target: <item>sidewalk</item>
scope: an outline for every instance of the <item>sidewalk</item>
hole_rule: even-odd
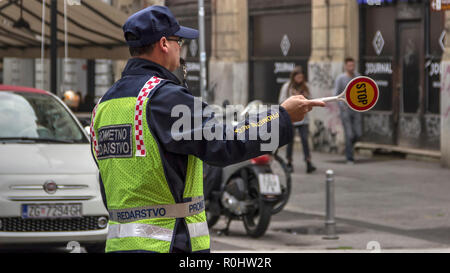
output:
[[[301,148],[296,144],[294,154],[293,190],[289,202],[283,211],[272,217],[269,229],[263,237],[254,240],[247,235],[241,221],[233,221],[230,227],[230,236],[216,235],[218,230],[225,227],[224,217],[211,231],[212,252],[250,253],[267,252],[321,253],[325,252],[338,253],[356,252],[361,253],[372,253],[419,252],[423,253],[450,252],[450,170],[441,168],[439,162],[427,162],[410,160],[391,156],[382,156],[366,157],[356,155],[356,165],[347,165],[343,155],[313,153],[313,162],[319,169],[313,174],[306,174]],[[324,240],[325,210],[325,173],[329,168],[335,171],[335,211],[338,240]],[[285,152],[282,148],[279,154],[284,156]]]
[[[428,162],[409,160],[388,155],[368,157],[356,155],[356,165],[346,165],[344,155],[313,153],[313,161],[318,169],[314,174],[306,175],[301,148],[297,144],[294,157],[293,191],[289,202],[284,211],[318,217],[323,220],[325,213],[325,171],[329,169],[333,170],[335,174],[335,212],[340,245],[348,245],[353,249],[366,249],[366,244],[371,241],[376,241],[380,243],[382,249],[439,249],[447,253],[450,247],[450,170],[442,168],[439,162]],[[314,249],[321,249],[324,245],[322,241]]]

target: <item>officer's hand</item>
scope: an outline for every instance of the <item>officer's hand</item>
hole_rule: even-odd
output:
[[[325,107],[325,103],[321,101],[315,101],[307,100],[304,96],[300,95],[296,95],[298,96],[292,96],[290,97],[284,102],[281,105],[288,113],[292,121],[293,122],[297,122],[303,120],[306,114],[312,110],[312,108],[317,106],[321,107]]]

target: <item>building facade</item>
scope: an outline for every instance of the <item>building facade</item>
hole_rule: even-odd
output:
[[[444,12],[433,12],[428,1],[416,2],[412,3],[402,2],[385,4],[380,7],[362,5],[360,11],[362,19],[360,27],[362,35],[360,45],[361,72],[377,80],[382,95],[375,109],[369,113],[365,114],[364,127],[365,137],[367,141],[421,149],[440,150],[441,125],[440,110],[440,64],[445,47],[443,43],[446,35],[444,24]]]
[[[205,25],[211,24],[206,33],[209,67],[208,72],[209,78],[208,87],[214,94],[213,102],[219,104],[226,99],[237,104],[245,104],[249,101],[257,99],[267,103],[277,103],[280,88],[295,65],[301,65],[306,73],[313,97],[333,96],[335,79],[343,71],[344,59],[349,56],[357,60],[359,73],[374,78],[380,88],[380,98],[375,108],[363,115],[363,142],[385,148],[394,146],[395,150],[422,151],[434,156],[441,156],[444,164],[450,160],[450,145],[444,136],[450,127],[445,116],[446,102],[441,86],[441,72],[446,62],[441,63],[446,48],[445,11],[433,11],[431,1],[409,1],[395,0],[375,1],[353,0],[289,0],[281,1],[259,0],[205,0],[206,6],[211,9]],[[311,112],[312,121],[310,127],[313,146],[318,150],[331,152],[336,151],[341,152],[344,147],[344,136],[337,105],[331,103],[325,108]],[[182,21],[190,12],[192,22],[197,21],[195,8],[197,1],[181,0],[169,0],[165,2]]]
[[[375,108],[363,115],[363,143],[408,150],[421,151],[440,157],[444,165],[450,166],[450,79],[445,72],[450,71],[450,46],[445,27],[450,17],[443,11],[435,11],[431,0],[381,0],[377,1],[361,0],[285,0],[281,1],[261,0],[205,0],[205,37],[206,45],[208,102],[220,104],[227,100],[233,104],[245,104],[253,100],[260,100],[268,104],[278,103],[278,96],[282,84],[287,81],[290,73],[296,65],[301,65],[306,73],[313,98],[333,96],[335,79],[343,71],[344,57],[353,57],[358,63],[359,72],[374,79],[380,87],[380,98]],[[315,149],[327,152],[342,152],[344,148],[344,136],[337,105],[331,102],[325,109],[316,109],[310,113],[311,141]],[[72,64],[60,80],[61,85],[72,78],[77,78],[74,88],[85,88],[87,93],[89,79],[78,80],[79,70],[95,69],[97,75],[94,82],[95,94],[100,97],[110,84],[119,78],[126,61],[109,62],[101,61],[94,65],[90,60],[71,60]],[[168,6],[183,25],[198,28],[198,0],[104,0],[127,14],[155,4]],[[46,87],[48,75],[41,75],[39,63],[33,60],[4,59],[3,64],[3,82]],[[188,84],[194,95],[200,96],[200,70],[198,41],[189,41],[182,51],[188,65]],[[26,79],[33,82],[21,82],[21,73],[29,74],[29,67],[35,67],[34,77]]]

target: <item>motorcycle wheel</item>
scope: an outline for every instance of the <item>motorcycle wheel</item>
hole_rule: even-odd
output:
[[[272,205],[263,201],[262,199],[257,202],[259,203],[258,208],[253,214],[248,214],[243,216],[243,220],[246,231],[249,236],[256,238],[263,236],[268,228],[270,221],[272,213]]]
[[[249,195],[253,200],[255,204],[254,208],[247,213],[243,217],[244,226],[248,235],[254,238],[260,237],[264,235],[270,223],[272,212],[272,204],[264,201],[261,197],[259,193],[259,188],[257,180],[255,176],[249,183]]]

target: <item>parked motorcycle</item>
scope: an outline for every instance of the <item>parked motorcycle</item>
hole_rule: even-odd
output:
[[[255,238],[263,236],[267,230],[272,215],[281,211],[288,201],[291,189],[291,177],[283,160],[276,152],[273,154],[268,154],[223,168],[211,166],[205,164],[204,169],[205,200],[208,225],[211,228],[216,224],[221,216],[227,217],[227,223],[225,229],[219,231],[220,234],[228,235],[229,226],[232,220],[242,220],[245,228],[248,235]],[[256,110],[262,102],[256,101],[249,104],[240,114],[241,116]]]

